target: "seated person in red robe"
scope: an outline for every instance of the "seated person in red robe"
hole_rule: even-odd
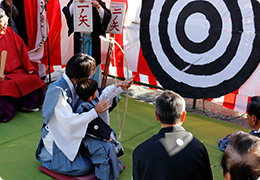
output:
[[[43,81],[40,79],[37,71],[30,62],[26,47],[23,41],[11,28],[7,27],[8,18],[5,14],[4,10],[0,8],[0,53],[5,50],[7,53],[6,61],[4,71],[4,75],[0,75],[0,121],[8,121],[13,118],[16,113],[16,109],[21,108],[30,109],[30,110],[34,109],[35,110],[41,106],[43,102],[43,89],[45,85]]]

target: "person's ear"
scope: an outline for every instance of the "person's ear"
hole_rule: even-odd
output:
[[[180,123],[183,124],[185,119],[186,114],[186,110],[185,112],[184,110],[181,116],[181,120]]]
[[[228,172],[224,175],[224,179],[227,180],[233,180],[233,178],[232,178],[230,173]]]
[[[77,84],[77,80],[75,78],[71,78],[73,79],[70,79],[74,86]]]
[[[257,117],[254,115],[252,115],[252,122],[254,126],[257,125],[258,121]]]
[[[93,96],[90,96],[87,101],[90,102],[92,99],[93,101]]]
[[[154,112],[155,116],[158,122],[159,121],[160,123],[160,119],[159,119],[157,114],[155,110]]]

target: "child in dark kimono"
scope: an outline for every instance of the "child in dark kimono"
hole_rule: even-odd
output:
[[[85,145],[88,150],[90,154],[90,158],[92,162],[95,166],[95,173],[98,178],[103,179],[116,179],[119,177],[119,173],[123,170],[123,166],[121,162],[117,156],[123,155],[123,152],[120,143],[116,140],[114,132],[110,127],[109,114],[108,110],[98,115],[99,117],[92,121],[89,125],[87,130],[87,134],[86,138]],[[133,79],[126,80],[116,85],[109,86],[102,90],[98,90],[98,85],[96,81],[92,79],[88,79],[78,83],[76,88],[76,92],[80,99],[79,105],[76,111],[78,113],[87,112],[95,107],[95,104],[105,99],[111,100],[125,90],[131,86]]]

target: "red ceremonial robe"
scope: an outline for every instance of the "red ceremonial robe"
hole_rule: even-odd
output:
[[[0,37],[0,54],[3,50],[7,50],[7,55],[4,73],[5,76],[4,81],[0,82],[0,96],[4,96],[21,97],[26,95],[40,88],[45,86],[44,82],[39,78],[38,72],[34,66],[30,62],[26,47],[23,41],[11,28],[7,27],[6,34]],[[33,74],[29,74],[28,71],[33,71]]]

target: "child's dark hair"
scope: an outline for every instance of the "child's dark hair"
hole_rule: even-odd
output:
[[[94,58],[86,54],[81,53],[77,53],[79,54],[76,54],[72,57],[71,58],[66,65],[66,69],[65,71],[67,76],[71,79],[73,79],[73,78],[78,80],[82,78],[87,78],[93,74],[94,74],[96,66],[96,63]]]
[[[79,82],[78,84],[77,82],[76,91],[77,95],[84,101],[88,101],[88,100],[90,96],[94,96],[94,94],[98,87],[98,82],[93,79],[87,79],[87,80]]]

